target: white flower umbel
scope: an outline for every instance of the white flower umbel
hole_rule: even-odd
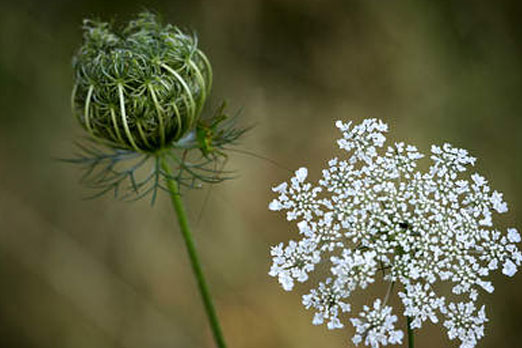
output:
[[[504,214],[508,208],[500,192],[492,190],[484,177],[469,170],[477,160],[466,151],[447,144],[431,146],[431,154],[425,156],[414,146],[399,142],[385,147],[388,126],[380,120],[368,119],[357,125],[338,121],[336,125],[343,135],[336,143],[346,152],[345,158],[332,158],[316,184],[307,181],[308,169],[299,168],[288,183],[283,183],[273,189],[278,196],[268,206],[273,211],[285,211],[287,220],[296,222],[301,239],[284,246],[280,244],[272,248],[273,263],[269,274],[277,278],[285,290],[293,289],[295,281],[305,282],[318,266],[331,274],[303,298],[304,307],[315,310],[314,324],[327,323],[329,329],[342,328],[351,307],[346,301],[353,292],[365,289],[379,279],[387,283],[389,290],[384,299],[375,299],[373,307],[364,306],[359,317],[350,319],[356,330],[353,342],[375,347],[401,343],[404,333],[394,327],[398,320],[386,302],[396,288],[403,306],[401,313],[410,320],[410,329],[420,329],[427,320],[437,324],[441,317],[450,339],[460,339],[460,348],[473,348],[484,335],[485,308],[477,305],[480,293],[495,291],[488,275],[497,269],[507,276],[513,276],[522,263],[522,254],[516,246],[522,239],[514,227],[503,232],[495,226],[498,214]],[[453,293],[451,300],[440,294],[440,290],[448,284]],[[420,170],[417,164],[424,157],[432,161],[426,170]],[[457,304],[452,303],[453,298],[462,298]]]
[[[295,279],[302,283],[308,279],[308,273],[313,271],[314,267],[320,260],[320,251],[316,249],[316,244],[309,239],[304,239],[298,242],[292,241],[283,249],[283,242],[272,248],[271,253],[273,259],[273,263],[269,274],[272,276],[277,276],[284,289],[290,291],[294,285],[294,279]]]
[[[390,344],[402,344],[403,332],[400,330],[396,330],[394,326],[398,319],[396,315],[391,315],[392,307],[383,305],[382,304],[380,299],[376,299],[372,308],[364,305],[363,310],[359,315],[359,318],[352,318],[351,321],[356,330],[356,332],[352,339],[353,342],[357,345],[364,340],[364,344],[373,348],[379,348],[381,344],[384,346]]]
[[[329,278],[324,282],[320,283],[317,289],[312,289],[309,294],[304,295],[302,301],[303,305],[308,309],[313,308],[317,310],[314,316],[313,323],[315,325],[321,325],[327,318],[328,322],[327,326],[329,329],[344,328],[338,317],[341,312],[350,312],[350,305],[342,301],[345,298],[349,296],[349,292],[344,290],[333,283],[331,278]]]
[[[448,335],[450,339],[458,338],[461,342],[460,348],[473,348],[484,335],[484,323],[488,321],[485,315],[485,308],[484,304],[474,317],[476,307],[472,301],[467,303],[457,303],[459,304],[450,303],[447,309],[444,310],[447,318],[444,322],[444,326],[448,331]]]
[[[427,282],[424,286],[418,283],[414,285],[406,285],[405,288],[406,292],[399,292],[398,295],[402,300],[404,307],[404,315],[413,319],[412,320],[411,329],[422,328],[422,323],[429,318],[434,323],[438,322],[436,311],[444,308],[444,298],[435,296],[437,295],[430,289],[430,286]]]

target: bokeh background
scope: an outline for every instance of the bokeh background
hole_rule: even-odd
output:
[[[306,164],[314,179],[335,151],[335,119],[358,120],[368,116],[380,117],[391,125],[391,139],[404,139],[428,150],[430,144],[447,141],[469,149],[479,158],[478,167],[505,196],[512,209],[503,222],[521,227],[522,198],[522,7],[518,1],[470,1],[376,0],[350,1],[288,0],[142,1],[0,1],[0,347],[109,348],[214,347],[169,201],[163,196],[153,208],[146,199],[133,205],[109,198],[82,200],[89,193],[78,184],[79,169],[54,160],[73,154],[72,142],[84,133],[70,114],[69,96],[72,85],[71,57],[81,42],[81,20],[87,16],[125,21],[146,7],[162,14],[165,20],[199,32],[201,46],[212,60],[216,76],[211,104],[227,99],[232,110],[242,108],[244,125],[256,124],[240,146],[292,169]],[[205,268],[231,348],[350,347],[351,329],[332,331],[311,325],[312,313],[304,310],[299,302],[305,288],[286,294],[269,275],[269,246],[293,237],[296,229],[266,207],[271,198],[270,187],[288,178],[289,172],[258,158],[231,153],[228,165],[240,174],[236,180],[184,194]],[[522,273],[511,279],[495,275],[496,293],[483,297],[491,320],[481,347],[518,347],[522,339]],[[439,326],[429,326],[418,334],[417,345],[424,348],[452,346]],[[358,296],[359,303],[367,303],[380,289]]]

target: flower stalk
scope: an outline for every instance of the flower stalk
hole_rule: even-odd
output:
[[[411,317],[406,317],[407,321],[407,325],[408,343],[408,347],[410,348],[414,348],[414,331],[412,327],[411,326],[412,321]]]
[[[170,196],[173,207],[176,213],[181,233],[183,237],[193,272],[197,282],[198,288],[204,304],[205,309],[217,348],[227,348],[222,331],[208,285],[204,276],[195,244],[188,222],[187,216],[184,207],[179,190],[179,185],[173,178],[173,173],[164,155],[160,160],[162,170],[165,171],[165,177],[166,183]]]

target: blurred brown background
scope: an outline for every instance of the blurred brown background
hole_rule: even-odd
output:
[[[83,133],[69,111],[69,95],[72,84],[70,60],[81,39],[81,19],[96,16],[123,21],[145,8],[156,10],[169,22],[198,31],[202,47],[212,60],[216,76],[212,104],[227,98],[232,109],[243,107],[244,124],[258,124],[243,142],[242,149],[253,151],[293,169],[307,164],[314,179],[335,150],[336,131],[333,121],[377,116],[390,123],[392,139],[405,139],[427,150],[430,144],[448,141],[471,150],[479,159],[478,167],[505,196],[511,208],[506,224],[518,225],[522,210],[522,45],[521,6],[518,1],[407,1],[379,0],[349,1],[290,0],[148,1],[1,1],[0,9],[0,347],[105,348],[214,347],[169,201],[163,196],[152,209],[147,200],[132,204],[115,201],[110,197],[90,201],[82,200],[88,193],[77,183],[81,171],[52,159],[73,154],[72,142]],[[228,166],[237,170],[241,177],[212,188],[205,206],[206,189],[185,194],[191,220],[230,347],[350,347],[351,329],[333,331],[311,325],[312,313],[304,310],[299,302],[305,288],[286,294],[268,274],[270,245],[290,239],[296,229],[266,208],[271,196],[270,187],[288,178],[288,172],[256,158],[232,154]],[[480,347],[519,347],[522,340],[522,273],[511,279],[495,275],[496,293],[483,296],[491,321]],[[458,346],[449,343],[439,326],[428,325],[418,336],[418,347]],[[357,301],[369,301],[369,297],[360,296]]]

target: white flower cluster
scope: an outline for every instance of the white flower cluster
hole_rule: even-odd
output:
[[[391,315],[392,307],[388,306],[383,306],[380,299],[375,300],[373,308],[366,306],[364,306],[359,318],[352,318],[351,321],[356,329],[356,333],[352,340],[356,344],[357,344],[364,340],[365,345],[373,347],[378,347],[381,345],[394,344],[398,344],[402,343],[403,333],[401,330],[396,330],[394,327],[395,322],[397,322],[397,316]]]
[[[384,148],[388,126],[380,120],[368,119],[357,125],[338,121],[336,125],[343,135],[336,143],[347,152],[346,159],[333,158],[317,184],[307,183],[307,168],[298,169],[288,183],[283,183],[272,190],[279,196],[269,204],[269,210],[286,211],[287,220],[296,222],[301,239],[272,247],[273,263],[269,274],[277,278],[286,291],[292,290],[296,282],[306,282],[315,268],[322,267],[331,274],[302,298],[304,306],[315,311],[313,324],[327,323],[328,329],[343,328],[342,315],[352,310],[346,300],[355,291],[366,288],[379,278],[390,286],[386,299],[376,299],[372,307],[364,306],[358,317],[350,319],[355,328],[354,344],[362,343],[373,348],[402,343],[403,332],[394,328],[398,319],[386,303],[394,288],[399,290],[398,295],[403,305],[403,315],[411,319],[411,329],[419,329],[427,319],[436,324],[441,316],[450,339],[460,339],[460,348],[473,348],[484,335],[485,309],[476,310],[480,289],[492,293],[494,288],[488,277],[490,272],[500,268],[505,275],[513,276],[522,262],[522,255],[515,244],[522,240],[517,230],[510,227],[505,234],[493,227],[494,215],[504,213],[508,210],[501,193],[491,190],[485,178],[477,173],[466,174],[476,160],[465,150],[447,144],[431,147],[431,164],[427,170],[418,170],[417,163],[423,156],[415,146],[399,143]],[[441,291],[449,286],[453,293],[450,297],[442,295]]]

